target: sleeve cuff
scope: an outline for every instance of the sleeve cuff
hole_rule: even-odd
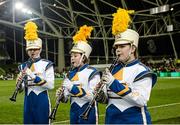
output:
[[[39,86],[41,86],[45,84],[46,82],[46,81],[42,79],[38,76],[36,76],[34,80],[34,84],[35,83]]]
[[[121,96],[124,96],[130,93],[131,91],[131,89],[125,84],[121,83],[117,80],[115,79],[109,87],[112,91]]]
[[[86,93],[83,88],[82,89],[80,85],[76,86],[78,85],[73,85],[73,86],[70,92],[73,96],[80,97],[82,97],[86,95]]]

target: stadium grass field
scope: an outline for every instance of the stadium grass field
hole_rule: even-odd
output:
[[[180,124],[180,78],[158,78],[158,82],[157,83],[153,89],[150,100],[148,104],[149,111],[150,111],[153,123],[158,124]],[[22,124],[23,119],[22,114],[23,116],[23,99],[24,95],[22,93],[18,94],[17,101],[12,103],[9,99],[11,96],[15,88],[15,80],[10,80],[8,81],[0,81],[0,123],[3,124]],[[69,103],[67,104],[60,104],[56,117],[56,120],[53,122],[56,124],[68,124],[69,122]],[[56,80],[55,85],[55,89],[49,91],[50,98],[52,103],[52,107],[54,106],[55,102],[55,90],[60,86],[61,80]],[[100,114],[99,118],[99,122],[100,124],[104,124],[105,105],[101,104],[99,104],[99,114]]]

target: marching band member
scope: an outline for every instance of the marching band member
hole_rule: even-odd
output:
[[[89,57],[89,56],[92,50],[91,46],[88,44],[86,38],[90,37],[91,31],[94,29],[91,27],[89,27],[85,25],[79,28],[81,29],[77,32],[77,33],[73,38],[74,45],[70,52],[71,56],[71,64],[73,68],[70,72],[69,75],[69,79],[65,79],[62,84],[65,89],[64,92],[65,99],[67,102],[67,95],[71,96],[70,97],[70,101],[71,105],[70,110],[70,124],[96,124],[98,121],[97,104],[94,105],[87,120],[80,118],[80,116],[86,108],[91,100],[93,96],[93,92],[95,87],[98,82],[100,82],[100,76],[99,71],[92,67],[88,65]],[[59,93],[61,89],[60,88],[57,92],[57,97]]]
[[[157,76],[152,72],[150,68],[141,63],[138,59],[138,46],[139,34],[135,31],[131,29],[127,29],[130,19],[128,11],[123,9],[119,8],[115,14],[113,14],[114,18],[113,19],[112,32],[115,37],[115,41],[113,46],[115,50],[116,55],[119,59],[117,64],[114,68],[111,73],[106,69],[102,76],[102,81],[106,84],[107,90],[108,100],[108,104],[106,110],[105,124],[150,124],[151,120],[150,115],[147,109],[147,103],[150,97],[151,90],[156,82]]]
[[[42,50],[42,40],[38,37],[37,32],[37,28],[36,24],[32,22],[28,22],[25,26],[25,30],[26,48],[27,53],[29,57],[28,61],[25,62],[20,65],[20,70],[27,75],[27,84],[23,84],[25,87],[24,109],[24,124],[49,124],[49,120],[50,106],[50,101],[48,95],[48,89],[53,89],[54,87],[54,72],[53,63],[50,61],[45,59],[41,59],[40,54]],[[19,75],[17,79],[22,79],[21,76],[23,75]]]

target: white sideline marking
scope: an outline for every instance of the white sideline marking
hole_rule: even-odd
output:
[[[180,77],[158,77],[158,79],[180,79]]]
[[[166,107],[175,105],[179,105],[180,103],[180,102],[177,103],[165,104],[164,105],[154,106],[148,108],[148,109],[152,109],[157,108]]]
[[[179,105],[180,103],[179,101],[178,103],[164,104],[165,105],[154,106],[148,107],[148,109],[152,109],[166,107],[175,105]],[[63,120],[65,121],[53,122],[55,124],[62,123],[66,123],[70,121],[68,120]],[[105,116],[102,114],[100,115],[98,116],[100,117]]]
[[[65,121],[53,122],[53,124],[63,123],[66,123],[70,121],[68,120],[63,120]]]

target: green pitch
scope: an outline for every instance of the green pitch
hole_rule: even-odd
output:
[[[159,78],[157,83],[153,89],[150,100],[148,104],[149,111],[150,111],[153,123],[164,124],[169,124],[167,123],[175,124],[180,123],[180,78],[178,79],[161,79]],[[3,124],[21,124],[23,120],[23,99],[24,95],[22,93],[17,95],[17,100],[16,102],[12,102],[8,99],[12,96],[12,94],[15,88],[15,80],[11,81],[0,81],[0,123]],[[56,124],[68,124],[69,122],[69,103],[67,104],[63,104],[61,103],[58,110],[56,117],[56,120],[53,122]],[[55,91],[60,85],[61,81],[62,80],[56,80],[55,87],[55,89],[51,91],[49,91],[49,95],[52,103],[52,108],[55,104]],[[100,104],[99,107],[99,115],[100,113],[99,119],[99,123],[103,124],[104,122],[105,105]]]

